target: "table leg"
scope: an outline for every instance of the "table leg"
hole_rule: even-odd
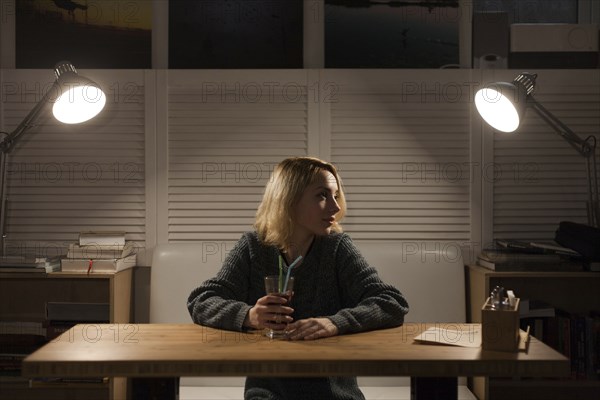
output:
[[[422,399],[433,400],[447,400],[458,399],[458,377],[411,377],[411,400],[418,400]]]
[[[132,378],[130,381],[129,399],[134,400],[177,400],[179,397],[179,377],[167,378]]]

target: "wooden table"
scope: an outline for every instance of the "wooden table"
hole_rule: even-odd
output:
[[[23,363],[23,375],[27,377],[96,377],[101,376],[164,379],[152,389],[163,387],[174,397],[179,376],[269,376],[292,377],[347,376],[411,376],[412,398],[450,398],[457,395],[456,383],[459,376],[480,376],[565,377],[569,375],[569,360],[533,337],[527,352],[512,353],[485,351],[479,348],[421,344],[413,341],[414,336],[432,326],[460,329],[468,336],[479,328],[479,324],[419,324],[407,323],[403,327],[335,337],[313,341],[292,341],[270,340],[258,334],[223,331],[191,324],[77,325],[55,341],[46,345],[26,358]],[[141,384],[132,394],[140,397],[151,398],[148,388]],[[439,394],[431,393],[432,388],[443,390]],[[165,398],[165,392],[156,395],[156,398]],[[150,379],[136,382],[150,383]]]

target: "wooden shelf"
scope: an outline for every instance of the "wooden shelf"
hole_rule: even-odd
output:
[[[89,389],[99,389],[108,390],[109,386],[109,378],[105,378],[101,381],[86,381],[82,380],[76,381],[56,381],[34,380],[29,383],[32,388],[52,389],[57,389],[61,388],[66,389],[74,389],[74,388],[91,390]]]
[[[128,269],[115,273],[66,273],[58,272],[45,274],[31,273],[0,273],[0,321],[43,322],[46,318],[46,302],[75,302],[108,303],[110,310],[110,323],[130,323],[132,319],[132,285],[133,269]],[[81,399],[92,400],[123,399],[126,395],[125,378],[115,378],[106,383],[79,383],[74,382],[64,383],[32,382],[16,377],[6,376],[0,378],[0,399],[6,399]]]
[[[492,385],[496,387],[507,386],[513,386],[516,384],[522,387],[530,386],[534,387],[545,386],[550,388],[555,387],[566,387],[577,388],[581,387],[600,388],[600,381],[594,380],[575,380],[553,379],[534,379],[496,378],[492,381]]]
[[[532,272],[522,271],[498,272],[476,265],[468,265],[466,269],[467,297],[467,317],[469,322],[481,322],[481,308],[493,287],[499,285],[514,291],[517,297],[544,301],[570,313],[586,315],[593,311],[600,311],[600,273],[592,272]],[[600,398],[600,380],[555,380],[496,378],[491,379],[479,377],[470,379],[470,388],[480,400],[490,400],[511,398],[518,399],[570,400]]]
[[[508,398],[517,399],[533,399],[556,400],[587,400],[600,398],[600,381],[570,380],[522,380],[500,379],[497,378],[489,380],[489,400],[500,400]]]
[[[549,271],[545,272],[523,271],[495,271],[476,265],[467,266],[473,270],[477,270],[481,272],[492,276],[501,277],[538,278],[564,278],[562,277],[571,278],[593,278],[600,279],[600,273],[596,272],[578,271],[574,272],[564,271]]]
[[[588,272],[497,272],[475,265],[469,265],[467,269],[467,279],[468,289],[467,294],[468,304],[467,311],[468,322],[481,322],[480,308],[494,286],[499,285],[514,291],[517,297],[534,299],[544,301],[553,305],[558,308],[574,313],[586,314],[592,311],[600,311],[600,300],[598,294],[600,290],[600,273]]]
[[[66,388],[62,387],[56,388],[31,388],[27,385],[19,387],[4,387],[0,388],[0,398],[15,400],[21,399],[28,400],[79,400],[83,399],[88,400],[105,400],[109,398],[122,399],[125,397],[112,397],[108,385],[104,388],[100,389],[96,387],[84,388],[80,387]]]

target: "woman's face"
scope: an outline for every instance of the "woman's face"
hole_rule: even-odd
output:
[[[340,210],[337,200],[338,186],[337,182],[333,174],[325,170],[321,170],[315,182],[306,188],[295,208],[295,226],[294,236],[300,240],[315,235],[326,235],[330,233],[336,215]]]

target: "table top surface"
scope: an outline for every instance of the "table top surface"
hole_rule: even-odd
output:
[[[480,324],[441,324],[407,323],[401,327],[333,337],[314,341],[297,341],[271,340],[256,332],[246,333],[223,331],[192,324],[82,324],[74,327],[27,357],[23,363],[22,374],[27,377],[81,377],[104,376],[157,377],[184,376],[431,376],[507,376],[552,377],[569,376],[569,359],[532,337],[527,352],[514,353],[483,350],[479,347],[464,347],[416,342],[413,338],[431,326],[457,330],[475,341]]]

